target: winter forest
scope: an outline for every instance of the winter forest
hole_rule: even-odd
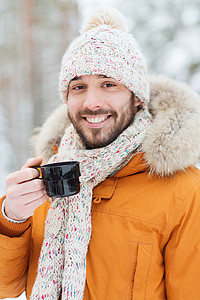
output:
[[[57,0],[53,1],[43,0],[0,0],[0,138],[0,160],[1,164],[0,171],[0,191],[2,196],[5,192],[5,179],[8,174],[17,170],[22,167],[31,155],[30,139],[34,128],[40,126],[48,116],[61,102],[58,91],[58,77],[62,56],[70,42],[78,35],[80,26],[84,16],[93,6],[112,7],[119,9],[126,17],[131,31],[139,43],[147,62],[149,73],[161,74],[166,75],[187,83],[200,93],[200,0],[106,0]]]
[[[58,77],[61,59],[69,43],[76,37],[84,15],[94,6],[100,6],[115,7],[125,14],[130,27],[130,31],[134,34],[140,45],[148,64],[149,73],[164,74],[185,82],[192,86],[198,93],[200,90],[200,0],[139,0],[127,0],[123,1],[119,0],[94,1],[90,0],[57,0],[53,1],[25,0],[0,0],[0,87],[0,139],[1,143],[0,152],[1,167],[0,172],[0,188],[1,194],[5,193],[5,179],[8,174],[22,167],[31,153],[29,141],[35,127],[40,126],[56,106],[61,102],[58,92]]]

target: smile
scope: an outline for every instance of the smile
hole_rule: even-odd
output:
[[[95,116],[96,117],[86,117],[86,120],[90,123],[95,124],[104,122],[108,117],[109,116],[101,117],[103,116],[99,117]]]
[[[102,127],[106,122],[107,124],[108,119],[112,116],[110,115],[106,115],[108,116],[86,116],[82,118],[86,121],[86,122],[89,127]]]

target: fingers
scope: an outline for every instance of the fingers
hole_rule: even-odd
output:
[[[31,167],[36,166],[42,165],[41,164],[43,160],[44,159],[40,156],[33,158],[29,158],[26,163],[22,168],[22,169]]]
[[[43,193],[37,194],[39,193],[31,193],[33,194],[29,197],[29,201],[23,208],[23,216],[27,216],[24,218],[27,218],[33,215],[35,210],[45,202],[47,198],[46,191],[44,190],[43,189]]]
[[[16,172],[12,173],[7,177],[6,184],[6,194],[5,209],[6,215],[10,218],[14,220],[22,220],[33,214],[35,209],[46,201],[47,197],[45,188],[42,180],[38,179],[39,171],[31,167],[40,165],[42,162],[42,157],[38,157],[34,158],[28,159],[24,167],[20,170]]]
[[[37,169],[31,168],[25,168],[22,170],[20,170],[13,173],[9,174],[6,180],[7,187],[13,184],[19,184],[33,179],[39,176],[39,171]]]
[[[46,201],[47,197],[45,188],[42,188],[42,189],[29,193],[23,195],[21,194],[10,194],[6,195],[5,208],[5,212],[7,216],[11,219],[16,220],[23,220],[28,217],[32,215],[33,215],[35,209],[41,205]]]
[[[25,217],[27,218],[33,215],[35,210],[45,202],[47,198],[46,194],[46,192],[43,196],[36,200],[30,203],[26,206],[25,207],[23,211],[23,215],[27,216]]]
[[[43,181],[39,179],[34,179],[36,180],[26,182],[24,183],[22,189],[20,184],[18,187],[19,188],[21,188],[21,195],[26,195],[30,193],[33,193],[40,192],[40,191],[45,189]]]
[[[45,188],[42,189],[42,190],[32,193],[29,194],[29,198],[28,201],[24,201],[25,205],[25,206],[33,204],[33,202],[37,204],[37,201],[39,204],[39,199],[40,199],[44,196],[46,201],[47,197]],[[27,196],[25,195],[21,196],[25,198]]]
[[[34,180],[24,182],[19,184],[13,185],[8,188],[7,189],[7,194],[6,192],[7,197],[13,198],[17,196],[18,195],[22,195],[20,196],[26,195],[30,193],[33,193],[41,190],[44,189],[44,185],[42,181],[43,180],[38,179],[34,179]]]
[[[30,202],[24,201],[25,204],[23,204],[23,200],[28,200],[24,198],[27,196],[22,196],[21,199],[22,201],[15,206],[15,214],[11,215],[11,218],[10,215],[9,217],[6,209],[7,199],[6,197],[5,206],[5,211],[7,216],[14,220],[18,220],[20,221],[25,219],[28,218],[33,215],[35,210],[46,201],[47,198],[46,191],[44,190],[39,193],[37,192],[35,193],[31,193],[29,199]],[[9,213],[9,209],[8,207],[8,211]]]

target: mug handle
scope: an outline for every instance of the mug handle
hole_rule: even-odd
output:
[[[31,166],[31,168],[37,169],[39,172],[39,176],[34,178],[34,179],[38,178],[36,179],[41,179],[42,181],[42,177],[41,166]]]

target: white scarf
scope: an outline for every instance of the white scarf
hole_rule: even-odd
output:
[[[75,160],[80,162],[81,178],[80,176],[81,187],[80,192],[76,195],[68,197],[54,199],[49,210],[46,222],[44,241],[42,247],[39,260],[37,277],[31,295],[31,300],[40,299],[45,299],[52,300],[59,299],[61,294],[64,300],[74,299],[78,300],[83,298],[86,278],[86,256],[91,234],[91,214],[92,192],[94,187],[104,180],[115,171],[121,168],[132,158],[134,151],[140,149],[143,140],[145,136],[146,131],[151,124],[151,116],[147,110],[141,110],[136,114],[134,123],[121,133],[115,141],[105,147],[91,150],[87,150],[83,149],[81,142],[72,125],[68,127],[62,139],[58,154],[51,159],[51,162],[55,162]]]

